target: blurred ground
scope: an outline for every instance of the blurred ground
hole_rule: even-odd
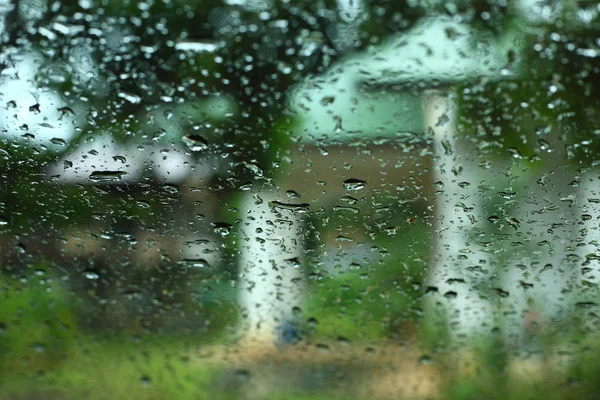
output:
[[[82,340],[60,357],[50,357],[42,351],[3,362],[0,377],[0,400],[48,399],[249,399],[286,399],[290,400],[311,399],[465,399],[491,398],[496,399],[563,399],[570,393],[579,398],[590,398],[589,383],[593,385],[594,367],[580,357],[589,347],[576,345],[557,346],[550,352],[508,357],[499,351],[499,358],[506,357],[501,368],[495,359],[472,347],[454,351],[434,354],[420,350],[416,343],[400,345],[392,342],[367,344],[305,340],[293,346],[283,347],[257,343],[211,344],[197,342],[192,338],[148,338],[121,338],[110,340]],[[576,369],[587,370],[587,381],[585,373],[576,374]],[[591,352],[589,361],[596,365],[595,357]]]

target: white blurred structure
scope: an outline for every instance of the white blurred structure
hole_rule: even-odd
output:
[[[95,177],[89,178],[95,172],[115,172],[114,178],[108,177],[105,181],[113,184],[126,183],[130,184],[146,180],[153,180],[159,183],[170,184],[178,184],[190,179],[196,182],[201,182],[213,176],[220,169],[219,158],[210,152],[210,143],[201,134],[210,128],[212,122],[227,118],[236,112],[235,106],[230,99],[220,96],[215,96],[179,105],[163,104],[139,115],[138,120],[143,125],[135,137],[129,137],[127,141],[118,141],[111,132],[88,134],[64,153],[56,164],[48,166],[46,175],[54,177],[58,183],[69,184],[90,184],[99,182]],[[192,126],[190,122],[201,117],[209,127]]]
[[[518,239],[525,244],[523,249],[517,250],[510,260],[511,267],[504,275],[504,286],[510,290],[510,295],[504,301],[504,326],[508,334],[519,340],[525,331],[539,332],[572,315],[577,303],[587,304],[595,299],[595,285],[599,284],[600,269],[596,258],[599,250],[600,186],[596,164],[579,175],[566,155],[561,123],[556,123],[546,134],[547,150],[541,154],[535,174],[523,176],[516,213],[520,224],[519,230],[526,235]],[[563,18],[565,28],[575,31],[586,26],[599,10],[581,10],[581,4],[575,1],[535,0],[521,0],[515,3],[519,13],[523,19],[521,29],[531,32],[540,32],[540,26],[545,25],[546,29],[567,12],[571,12],[571,18]],[[595,331],[600,328],[597,318],[588,318],[586,311],[582,308],[577,312],[588,327],[595,323]],[[558,114],[552,117],[559,121],[563,118]],[[570,326],[574,321],[566,321]]]
[[[32,145],[42,145],[52,149],[59,150],[75,136],[79,120],[73,106],[65,102],[58,92],[44,85],[36,83],[36,75],[45,62],[44,56],[32,51],[24,54],[12,54],[13,63],[0,72],[0,136],[12,140],[26,140]]]
[[[293,320],[293,309],[302,305],[302,259],[301,220],[296,211],[280,207],[273,207],[274,202],[287,203],[286,195],[270,189],[262,189],[255,194],[244,196],[242,210],[246,213],[241,231],[240,256],[240,305],[243,309],[242,338],[251,343],[275,344],[282,339],[282,329]],[[341,48],[351,47],[356,44],[359,34],[358,19],[363,11],[362,0],[338,0],[339,15],[343,23],[338,24],[337,45]],[[268,0],[262,2],[243,0],[247,8],[258,9],[257,4],[268,4]]]
[[[539,331],[544,326],[548,327],[565,317],[572,308],[577,293],[576,284],[585,257],[583,249],[591,250],[589,246],[577,249],[577,241],[583,237],[584,242],[592,241],[598,230],[586,223],[580,224],[582,213],[593,212],[594,206],[588,203],[586,198],[594,195],[588,191],[594,189],[593,185],[586,184],[582,185],[582,190],[568,184],[576,178],[563,154],[545,155],[544,166],[537,175],[522,178],[525,184],[519,193],[520,200],[515,211],[520,230],[524,235],[517,239],[524,246],[516,249],[510,258],[510,268],[505,272],[503,286],[510,290],[510,295],[504,301],[504,321],[505,331],[514,339],[519,340],[525,331]],[[585,193],[582,197],[578,197],[578,191]]]
[[[128,183],[138,181],[141,174],[144,162],[142,152],[136,150],[134,146],[128,146],[118,145],[109,134],[96,137],[91,137],[80,144],[72,151],[64,155],[57,164],[48,168],[47,175],[55,178],[55,182],[68,184],[81,183],[96,183],[91,175],[97,172],[115,172],[114,178],[107,177],[108,181]]]
[[[87,138],[83,143],[77,145],[74,150],[64,155],[58,163],[47,170],[47,175],[54,177],[56,182],[72,184],[77,183],[90,184],[102,181],[112,183],[133,183],[141,181],[145,170],[152,170],[157,181],[164,183],[180,183],[192,173],[193,161],[189,153],[179,147],[163,145],[144,146],[140,145],[119,143],[109,135],[105,134],[100,136]]]
[[[269,345],[277,342],[281,335],[279,331],[286,322],[292,320],[294,308],[302,306],[303,278],[302,260],[303,248],[301,229],[302,222],[299,213],[303,208],[290,203],[285,194],[269,188],[264,188],[256,193],[244,195],[241,208],[244,213],[239,237],[240,259],[240,277],[239,286],[242,311],[242,338],[252,344],[260,343]]]
[[[578,262],[576,272],[579,276],[578,294],[574,301],[585,302],[594,301],[597,297],[596,288],[600,283],[600,173],[595,165],[594,165],[580,177],[581,183],[577,199],[577,206],[581,216],[580,222],[576,224],[582,239],[577,250]],[[587,318],[584,316],[586,327],[595,331],[599,330],[600,326],[598,318]]]
[[[435,224],[432,253],[433,267],[429,284],[437,289],[438,297],[435,301],[446,302],[445,309],[450,322],[452,336],[457,337],[488,331],[492,327],[493,313],[492,305],[482,293],[480,289],[487,289],[483,280],[489,264],[489,256],[470,235],[474,227],[485,229],[484,225],[486,221],[481,202],[482,198],[478,188],[481,181],[485,181],[485,174],[477,165],[473,151],[460,143],[456,136],[456,107],[450,93],[435,91],[424,94],[426,125],[433,131],[434,161],[434,180],[437,191],[434,216]]]

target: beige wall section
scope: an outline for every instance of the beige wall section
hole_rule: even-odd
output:
[[[386,140],[385,144],[361,143],[357,146],[328,145],[324,147],[305,145],[294,148],[290,154],[291,166],[276,183],[283,189],[296,191],[302,196],[302,200],[311,204],[311,208],[323,207],[339,201],[342,196],[349,195],[362,197],[375,194],[392,194],[402,200],[428,199],[433,193],[431,174],[431,155],[423,139],[416,137],[412,139],[399,138]],[[346,179],[360,179],[367,182],[365,189],[360,191],[348,191],[343,187]]]

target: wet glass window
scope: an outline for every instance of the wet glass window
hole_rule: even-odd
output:
[[[600,291],[600,2],[572,0],[394,0],[0,0],[0,399],[247,399],[251,400],[390,399],[597,399],[600,395]]]

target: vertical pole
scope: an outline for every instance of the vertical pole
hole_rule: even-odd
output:
[[[441,308],[435,310],[445,315],[452,336],[455,340],[471,336],[486,329],[485,323],[491,318],[492,310],[489,303],[481,294],[478,287],[488,264],[487,254],[470,237],[471,230],[481,223],[482,213],[479,202],[478,189],[480,174],[470,158],[474,156],[460,147],[456,135],[456,111],[451,92],[431,91],[424,94],[425,118],[426,125],[433,132],[433,170],[435,189],[434,233],[430,277],[430,285],[438,290],[434,300]]]
[[[519,230],[522,234],[518,240],[523,244],[511,256],[510,267],[505,274],[505,286],[511,295],[506,299],[505,322],[505,332],[512,344],[521,345],[525,335],[535,336],[556,326],[555,321],[563,321],[570,317],[569,313],[578,288],[574,287],[581,267],[580,259],[586,257],[580,253],[586,250],[578,246],[582,227],[580,223],[582,209],[590,209],[586,199],[582,198],[592,193],[584,193],[591,188],[594,192],[593,186],[583,184],[580,188],[570,184],[574,179],[574,170],[567,168],[565,155],[558,152],[546,156],[544,167],[528,180],[528,184],[521,190],[517,213],[520,223]],[[587,226],[589,235],[598,231],[592,226]],[[584,235],[584,240],[592,241],[588,235]],[[571,327],[573,323],[569,322],[565,326]]]
[[[578,245],[577,252],[579,281],[581,286],[574,289],[579,292],[575,300],[584,304],[596,301],[598,292],[597,288],[600,284],[600,178],[597,168],[591,170],[582,174],[578,197],[578,202],[581,221],[577,226],[579,227],[581,241]],[[596,332],[600,330],[600,317],[582,308],[583,329]]]
[[[276,205],[286,204],[286,198],[278,194],[275,189],[260,189],[257,194],[248,194],[243,198],[242,211],[244,215],[240,235],[240,293],[239,297],[243,315],[244,338],[253,343],[274,344],[281,340],[281,328],[293,319],[294,308],[302,306],[302,259],[301,218],[293,205],[281,207]]]

